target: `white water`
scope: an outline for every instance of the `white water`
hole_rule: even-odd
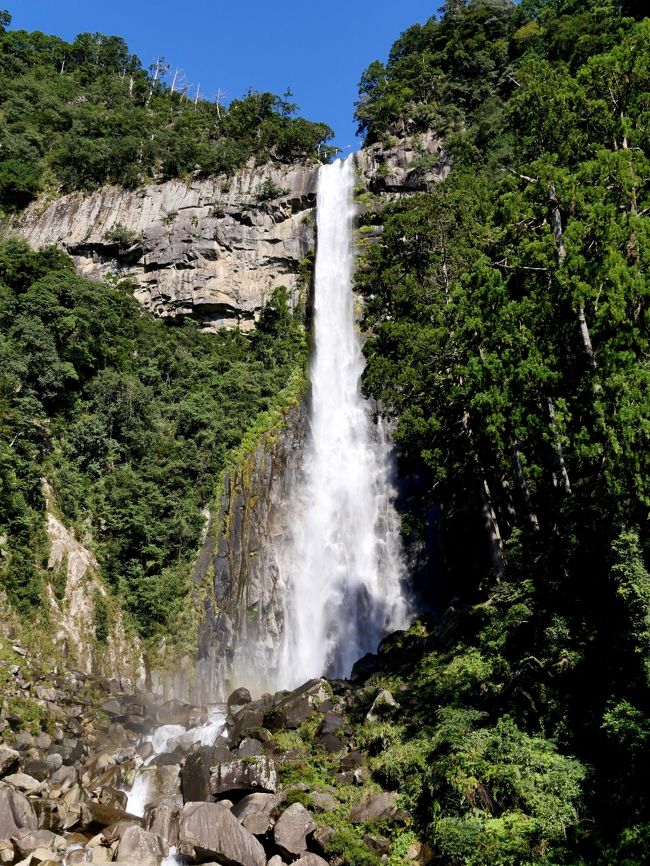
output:
[[[320,168],[317,207],[318,241],[315,278],[315,352],[311,367],[312,407],[310,438],[307,448],[302,487],[294,493],[294,537],[279,557],[279,564],[288,592],[283,644],[277,679],[279,687],[290,688],[323,674],[338,677],[348,676],[354,662],[368,651],[374,651],[384,634],[406,625],[407,605],[403,594],[399,523],[393,504],[390,455],[384,430],[372,423],[368,405],[360,393],[360,378],[364,365],[360,337],[356,328],[352,286],[353,254],[352,250],[354,167],[352,158]]]
[[[206,724],[187,729],[180,725],[161,725],[141,742],[151,742],[153,751],[138,770],[128,795],[126,811],[132,815],[142,817],[146,806],[150,800],[151,794],[150,787],[155,775],[155,768],[149,769],[149,765],[157,755],[173,752],[179,746],[188,751],[194,744],[212,745],[223,731],[226,725],[226,715],[222,706],[211,708]]]

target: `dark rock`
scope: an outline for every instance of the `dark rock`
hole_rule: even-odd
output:
[[[388,853],[390,846],[389,840],[381,836],[370,834],[366,834],[364,837],[364,841],[370,850],[381,856]]]
[[[235,792],[246,793],[257,792],[276,793],[278,780],[275,764],[272,760],[264,756],[254,756],[247,758],[235,759],[217,765],[210,770],[210,791],[212,795],[218,798],[223,794]]]
[[[379,643],[377,651],[379,656],[388,654],[402,648],[405,632],[404,630],[398,630],[388,635]]]
[[[391,692],[385,689],[381,689],[375,698],[371,707],[366,716],[366,722],[374,723],[391,716],[398,710],[400,706],[393,696]]]
[[[314,845],[322,851],[325,852],[336,831],[331,826],[325,826],[317,829],[312,838]]]
[[[184,802],[199,801],[208,801],[212,799],[210,788],[210,769],[218,764],[232,760],[230,751],[225,745],[212,746],[196,746],[188,755],[181,773],[181,786]]]
[[[13,772],[16,769],[20,756],[18,751],[4,746],[0,746],[0,776]]]
[[[299,803],[294,803],[283,812],[276,822],[273,832],[274,842],[280,853],[287,856],[290,860],[294,860],[307,850],[307,836],[315,831],[317,827],[310,813]]]
[[[252,699],[250,692],[247,688],[238,688],[233,691],[228,698],[227,703],[228,707],[239,706],[250,703]]]
[[[284,720],[283,727],[293,729],[299,727],[315,709],[332,696],[331,688],[327,681],[320,679],[309,681],[283,698],[273,709],[281,713]]]
[[[317,812],[326,813],[334,811],[337,805],[337,799],[331,794],[324,791],[315,791],[310,794],[310,800],[313,807]]]
[[[341,760],[341,767],[345,770],[355,769],[361,766],[367,765],[368,761],[368,757],[367,754],[357,751],[353,751],[345,755]]]
[[[267,711],[265,707],[254,704],[250,704],[236,712],[233,718],[234,723],[230,738],[233,745],[238,745],[242,738],[253,735],[258,728],[265,726],[265,715]]]
[[[187,803],[181,812],[179,826],[179,851],[192,862],[200,862],[213,857],[230,866],[265,866],[266,860],[264,849],[257,839],[243,827],[230,811],[230,804],[227,800],[219,803]]]
[[[358,803],[352,806],[350,812],[350,818],[353,824],[377,820],[390,820],[395,818],[398,813],[398,808],[396,802],[397,794],[383,792],[379,794],[372,793],[367,795]]]
[[[367,653],[353,665],[351,673],[351,680],[357,682],[361,682],[380,670],[381,664],[378,655],[373,653]]]
[[[37,830],[38,825],[36,813],[30,801],[22,794],[8,787],[1,787],[0,792],[0,840],[8,839],[19,835],[24,832]]]
[[[331,711],[326,711],[323,719],[318,729],[318,734],[322,735],[327,734],[334,734],[343,726],[344,722],[343,717],[338,713]]]
[[[50,777],[54,771],[52,767],[45,760],[37,759],[28,759],[22,762],[22,769],[24,773],[40,781],[44,781]]]
[[[128,797],[126,793],[115,788],[111,787],[103,787],[100,791],[98,799],[101,804],[112,807],[112,808],[126,812]]]
[[[252,757],[260,754],[262,750],[262,744],[258,739],[246,737],[240,742],[238,749],[238,753],[240,757]]]
[[[86,801],[81,804],[81,809],[80,822],[82,829],[90,833],[96,833],[109,826],[121,820],[129,819],[141,824],[141,819],[134,816],[128,815],[124,811],[93,801]]]
[[[343,751],[346,747],[344,742],[338,737],[333,734],[328,733],[319,737],[319,741],[328,753],[335,754]]]

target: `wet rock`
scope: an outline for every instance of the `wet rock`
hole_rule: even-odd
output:
[[[397,796],[396,793],[389,793],[383,792],[378,794],[372,793],[367,795],[358,803],[352,806],[350,812],[350,818],[353,823],[363,823],[375,820],[390,820],[395,818],[398,813],[398,809],[396,801]]]
[[[381,664],[378,655],[373,653],[368,653],[352,665],[351,680],[355,682],[363,682],[373,674],[380,670]]]
[[[252,700],[250,691],[246,688],[242,687],[234,690],[228,698],[227,702],[228,708],[235,706],[242,706],[251,702]]]
[[[180,725],[186,728],[189,726],[190,716],[193,710],[192,705],[182,701],[174,700],[170,700],[157,710],[157,720],[160,725]]]
[[[274,762],[266,756],[254,756],[249,758],[235,759],[218,765],[210,769],[210,791],[213,796],[218,798],[227,793],[236,792],[242,793],[259,792],[273,793],[277,792],[278,780],[277,772]]]
[[[37,817],[33,807],[30,802],[23,794],[8,787],[0,787],[0,840],[6,840],[26,832],[38,830]]]
[[[212,799],[210,784],[211,769],[221,763],[230,761],[231,757],[230,751],[226,746],[196,746],[190,753],[181,772],[181,786],[184,802],[199,801],[208,801]]]
[[[234,725],[230,737],[233,745],[238,745],[241,739],[249,736],[253,736],[257,729],[264,726],[266,710],[264,706],[251,704],[236,712],[233,718]]]
[[[264,849],[257,839],[242,826],[230,810],[231,805],[227,800],[219,803],[187,803],[181,813],[179,825],[179,851],[192,862],[198,862],[214,857],[229,866],[265,866],[266,860]]]
[[[275,845],[282,854],[287,856],[290,860],[294,860],[307,850],[307,836],[315,831],[317,827],[311,815],[301,803],[294,803],[281,814],[274,827],[273,834]]]

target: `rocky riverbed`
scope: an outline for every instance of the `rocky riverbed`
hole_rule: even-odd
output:
[[[74,672],[43,671],[18,645],[3,650],[4,697],[0,725],[0,863],[24,866],[115,862],[133,866],[192,863],[219,863],[231,866],[279,866],[294,863],[304,866],[348,862],[368,864],[388,862],[396,838],[405,838],[411,818],[400,808],[396,791],[384,791],[371,777],[368,754],[356,746],[355,733],[359,723],[387,719],[399,709],[399,697],[372,684],[380,655],[358,663],[353,681],[312,680],[294,691],[264,695],[255,701],[244,687],[234,691],[224,705],[198,706],[176,700],[164,702],[147,692],[122,692],[117,682]],[[425,864],[431,852],[412,840],[406,858]]]

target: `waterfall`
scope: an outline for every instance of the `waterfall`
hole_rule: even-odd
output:
[[[317,203],[318,244],[315,277],[315,350],[311,366],[312,397],[309,439],[304,459],[304,473],[292,503],[292,537],[279,554],[279,571],[286,588],[285,624],[276,684],[286,689],[323,674],[335,677],[349,676],[353,663],[368,651],[373,651],[383,636],[406,623],[407,606],[402,589],[403,571],[400,548],[399,523],[393,502],[390,453],[384,427],[371,421],[370,408],[359,391],[364,362],[356,322],[352,287],[353,257],[352,238],[354,215],[354,165],[352,157],[320,168]]]

